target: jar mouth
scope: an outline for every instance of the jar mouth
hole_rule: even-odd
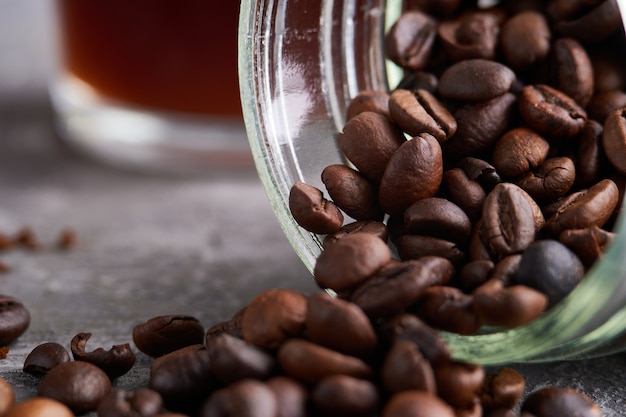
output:
[[[286,2],[275,0],[242,0],[239,30],[239,71],[241,98],[248,138],[259,176],[281,227],[300,259],[311,272],[322,249],[322,236],[310,233],[300,227],[291,216],[288,205],[289,190],[295,182],[301,181],[324,190],[320,175],[326,165],[348,163],[338,148],[335,139],[345,120],[344,111],[350,99],[360,91],[370,89],[389,90],[389,85],[397,85],[400,74],[384,57],[382,36],[399,12],[399,3],[380,0],[356,0],[308,2],[306,14]],[[626,253],[626,224],[621,214],[615,225],[616,237],[601,257],[587,273],[586,278],[566,297],[531,323],[512,329],[486,328],[477,335],[463,336],[446,332],[442,334],[455,358],[485,365],[591,357],[621,349],[619,345],[606,342],[618,340],[625,329],[626,270],[622,266]]]

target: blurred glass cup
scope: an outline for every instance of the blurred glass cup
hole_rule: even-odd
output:
[[[50,93],[60,136],[79,150],[115,165],[147,171],[191,173],[223,168],[253,166],[242,117],[237,75],[237,24],[240,2],[196,0],[108,0],[104,1],[56,0],[55,15],[58,49],[58,69],[50,85]]]

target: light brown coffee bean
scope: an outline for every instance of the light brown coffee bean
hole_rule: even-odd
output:
[[[481,365],[455,361],[454,361],[434,367],[438,395],[446,402],[456,407],[463,408],[470,407],[474,403],[485,378],[485,370]]]
[[[526,384],[524,377],[517,371],[513,368],[504,366],[498,369],[495,373],[491,372],[486,374],[480,392],[481,404],[485,410],[504,409],[513,409],[518,403],[523,396]]]
[[[357,171],[347,166],[339,164],[335,164],[327,167],[322,171],[321,178],[332,201],[339,208],[346,214],[356,220],[382,221],[384,214],[378,202],[378,198],[377,189],[370,183]]]

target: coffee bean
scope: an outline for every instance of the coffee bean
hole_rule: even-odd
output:
[[[435,367],[435,377],[437,385],[437,394],[446,402],[456,407],[463,408],[469,407],[474,403],[485,378],[485,371],[483,367],[479,365],[456,361],[452,361]]]
[[[417,136],[423,133],[427,133],[431,135],[441,142],[445,141],[455,133],[457,128],[456,121],[444,105],[432,94],[426,90],[419,89],[410,91],[403,89],[396,89],[391,93],[389,103],[389,113],[392,120],[406,133],[411,136]]]
[[[554,26],[554,33],[560,37],[572,37],[584,43],[595,43],[607,38],[621,28],[621,22],[620,13],[617,0],[607,0],[601,2],[596,6],[581,16],[570,19],[564,19],[557,22]]]
[[[313,233],[323,234],[336,232],[342,226],[344,219],[343,215],[334,203],[325,198],[322,191],[313,186],[301,182],[297,182],[291,187],[289,195],[289,208],[296,222],[305,229]]]
[[[91,337],[91,333],[79,333],[72,338],[70,346],[72,354],[74,359],[91,363],[99,367],[112,379],[116,378],[127,373],[134,365],[136,358],[134,353],[128,343],[120,345],[114,345],[109,351],[99,348],[90,352],[85,352],[85,346],[87,342]]]
[[[521,411],[528,413],[535,417],[569,416],[574,415],[584,417],[600,417],[602,414],[600,410],[587,395],[573,388],[555,387],[543,388],[531,393],[524,401],[521,407]]]
[[[482,325],[480,320],[473,307],[473,297],[464,293],[457,288],[448,286],[433,286],[424,290],[419,300],[413,308],[417,310],[417,314],[426,322],[435,328],[460,334],[467,335],[476,333]]]
[[[526,386],[524,377],[518,372],[512,368],[504,366],[498,369],[495,373],[491,372],[486,374],[480,392],[481,404],[485,410],[506,409],[513,409],[518,403],[522,397]]]
[[[493,165],[482,159],[471,157],[466,157],[459,162],[459,166],[464,172],[470,180],[475,180],[487,191],[491,191],[501,180],[500,176]]]
[[[241,417],[276,417],[278,405],[273,391],[263,382],[251,379],[245,379],[237,382],[214,392],[204,404],[200,410],[199,417],[235,416]]]
[[[15,394],[13,388],[4,378],[0,377],[0,416],[4,416],[10,408],[14,405],[15,401]]]
[[[494,263],[490,260],[484,259],[468,261],[460,270],[457,277],[457,284],[460,289],[465,292],[470,292],[477,288],[488,280],[494,268]]]
[[[434,416],[441,417],[456,417],[452,408],[434,394],[416,390],[407,390],[393,395],[386,404],[383,410],[382,417],[404,417],[408,416],[417,417],[430,417]]]
[[[277,288],[266,290],[254,297],[245,309],[242,320],[243,338],[247,342],[265,349],[276,349],[289,338],[299,336],[304,328],[307,312],[307,300],[306,296],[295,290]]]
[[[356,222],[349,223],[345,225],[338,231],[332,234],[325,236],[323,242],[323,248],[326,249],[327,247],[343,237],[347,236],[354,233],[369,233],[378,237],[386,243],[388,239],[388,228],[383,222],[373,221],[354,221]]]
[[[0,294],[0,346],[4,346],[10,344],[22,335],[29,327],[31,319],[30,312],[20,300],[10,296]]]
[[[424,71],[418,71],[414,72],[411,72],[407,74],[402,78],[396,87],[396,89],[411,90],[425,90],[431,93],[431,94],[436,92],[438,83],[438,79],[436,75],[430,72]]]
[[[602,142],[605,153],[612,166],[622,174],[626,174],[626,106],[609,114],[605,121],[602,136]]]
[[[401,259],[406,260],[419,259],[426,256],[435,256],[447,259],[456,267],[462,264],[466,258],[463,248],[454,242],[429,236],[407,234],[399,237],[393,240],[395,246]]]
[[[559,241],[573,251],[583,263],[586,267],[590,267],[594,263],[601,257],[605,249],[614,239],[615,233],[609,232],[596,226],[592,226],[584,229],[571,229],[563,230],[559,236]]]
[[[154,357],[158,357],[179,349],[183,347],[203,342],[205,335],[204,329],[201,323],[194,317],[186,315],[164,315],[157,316],[135,326],[132,332],[133,341],[139,350],[149,356]]]
[[[150,417],[155,416],[162,411],[164,405],[160,394],[153,390],[145,388],[139,388],[134,391],[128,391],[118,388],[113,388],[100,402],[97,408],[98,417]]]
[[[540,61],[546,57],[550,49],[551,39],[551,32],[546,18],[540,13],[533,11],[526,11],[517,14],[505,21],[501,27],[500,40],[505,60],[511,67],[517,70],[524,69]]]
[[[503,258],[495,264],[494,268],[491,274],[491,278],[499,280],[503,283],[504,286],[508,286],[512,284],[519,269],[519,264],[521,260],[522,254],[513,254],[515,255],[510,255]]]
[[[574,162],[569,157],[562,156],[547,159],[535,169],[520,176],[515,182],[518,185],[523,189],[536,201],[551,201],[565,195],[571,188],[574,184],[576,176]]]
[[[66,405],[54,399],[41,397],[33,397],[20,402],[10,409],[8,411],[3,417],[74,417],[75,415]]]
[[[362,220],[379,221],[383,219],[384,214],[378,202],[377,189],[370,183],[357,171],[344,165],[337,164],[326,167],[322,172],[321,178],[324,185],[334,204],[350,217],[357,220]],[[325,212],[330,208],[331,203],[325,202]],[[343,218],[338,216],[334,218],[343,223]],[[331,233],[336,231],[333,227],[328,229]]]
[[[448,240],[460,244],[466,243],[470,236],[472,227],[470,219],[461,208],[452,202],[443,198],[435,197],[431,197],[417,201],[407,208],[404,214],[404,221],[407,228],[411,233],[426,235]]]
[[[70,355],[66,349],[60,344],[53,342],[46,342],[35,347],[27,356],[24,362],[23,368],[23,372],[35,375],[45,375],[49,370],[62,363],[68,362],[71,360]]]
[[[333,375],[323,379],[316,385],[311,394],[311,399],[316,409],[323,413],[326,416],[374,416],[380,407],[380,395],[377,388],[372,382],[344,375]]]
[[[294,379],[280,375],[271,378],[266,381],[267,385],[273,392],[275,396],[278,408],[276,417],[306,417],[307,411],[308,392],[305,386]]]
[[[572,38],[560,38],[555,40],[552,48],[555,79],[554,84],[556,88],[575,100],[584,109],[589,103],[594,92],[593,77],[593,67],[590,59],[585,49],[579,42]]]
[[[83,414],[95,410],[100,402],[108,393],[111,389],[111,383],[106,373],[96,366],[87,362],[81,361],[70,361],[58,365],[53,368],[44,376],[39,385],[38,394],[40,396],[51,398],[64,404],[77,414]]]
[[[433,368],[430,363],[420,352],[418,348],[414,343],[407,340],[399,340],[392,344],[385,356],[381,371],[382,384],[388,392],[392,394],[403,391],[410,390],[418,390],[432,393],[436,393],[437,389]]]
[[[438,37],[441,42],[442,48],[447,58],[454,62],[476,58],[493,59],[498,41],[498,35],[500,30],[497,16],[493,13],[478,11],[472,11],[453,20],[439,22],[438,29]]]
[[[361,113],[367,111],[371,111],[388,116],[389,112],[388,103],[389,99],[389,95],[387,92],[379,90],[366,90],[358,93],[349,103],[346,112],[346,119],[348,120]]]
[[[576,175],[575,184],[581,187],[588,187],[600,180],[606,165],[607,165],[601,142],[603,128],[602,124],[594,120],[587,120],[578,136],[576,137],[577,141],[575,151],[575,159],[574,157]]]
[[[398,20],[394,23],[385,37],[385,46],[387,57],[401,67],[415,71],[419,70],[425,67],[430,57],[433,46],[436,36],[436,21],[425,13],[418,11],[410,11],[402,14]]]
[[[496,142],[492,157],[494,166],[498,173],[506,177],[513,178],[517,177],[541,165],[545,160],[548,154],[550,147],[549,143],[541,136],[532,130],[527,128],[519,127],[508,131]]]
[[[482,208],[486,194],[481,184],[477,181],[470,179],[463,169],[459,168],[454,168],[444,172],[443,177],[442,184],[445,189],[445,194],[448,199],[462,209],[472,223],[476,221],[482,216]]]
[[[245,311],[245,307],[239,310],[229,319],[215,324],[210,327],[207,331],[205,337],[205,345],[209,345],[212,338],[218,336],[222,334],[227,334],[239,338],[243,338],[242,322],[243,318],[243,314]]]
[[[442,97],[453,100],[470,101],[485,101],[500,96],[509,91],[516,77],[514,72],[506,66],[496,61],[481,59],[468,59],[453,64],[446,69],[441,75],[438,86],[438,91]]]
[[[626,92],[619,90],[611,90],[607,91],[601,91],[596,93],[591,99],[587,107],[588,117],[601,123],[603,123],[608,116],[613,112],[622,108],[626,107]]]

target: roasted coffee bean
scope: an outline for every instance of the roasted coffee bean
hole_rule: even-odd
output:
[[[375,184],[379,184],[390,158],[405,140],[404,134],[388,117],[374,112],[367,111],[357,115],[346,122],[342,131],[337,136],[337,142],[340,149],[364,177]]]
[[[504,409],[513,409],[521,399],[525,389],[525,379],[521,374],[512,368],[508,367],[501,367],[494,373],[487,373],[480,389],[480,397],[482,406],[485,410]]]
[[[604,122],[602,137],[602,142],[605,153],[612,166],[622,174],[626,174],[626,106],[609,114]]]
[[[465,292],[470,292],[477,288],[488,280],[495,266],[491,260],[481,259],[483,260],[475,260],[467,262],[460,270],[457,279],[457,284],[460,289]]]
[[[95,410],[102,399],[108,394],[111,389],[111,382],[107,375],[98,367],[85,361],[71,361],[57,365],[53,368],[44,376],[39,385],[38,394],[40,396],[51,398],[64,404],[77,414],[83,414]]]
[[[494,58],[500,30],[498,18],[493,13],[478,11],[473,11],[461,16],[456,19],[448,21],[441,21],[438,26],[438,37],[441,43],[443,51],[448,59],[454,62],[475,58],[490,59]]]
[[[393,241],[399,255],[402,260],[408,260],[419,259],[426,256],[437,256],[449,260],[455,267],[461,265],[465,261],[466,257],[462,247],[454,242],[429,236],[419,235],[412,235],[409,234],[400,236]]]
[[[603,129],[602,124],[594,120],[587,120],[578,136],[576,138],[575,159],[574,157],[576,175],[575,184],[581,187],[589,187],[600,179],[606,164],[601,141]]]
[[[467,335],[476,333],[482,325],[478,316],[474,310],[473,303],[474,301],[472,296],[465,294],[457,288],[448,286],[433,286],[424,290],[421,297],[413,308],[416,309],[418,315],[427,323],[435,328],[460,334]]]
[[[205,332],[203,327],[199,320],[192,316],[186,315],[163,315],[151,318],[148,320],[135,326],[132,332],[133,342],[140,351],[151,357],[158,357],[190,345],[199,344],[203,343],[205,336]]]
[[[384,214],[378,202],[377,189],[357,171],[347,166],[339,164],[327,166],[322,172],[321,178],[324,185],[334,204],[349,216],[356,220],[364,220],[379,221],[383,219]],[[336,232],[335,225],[329,229],[331,233]],[[327,201],[325,209],[325,213],[329,209]],[[337,220],[341,219],[343,224],[343,217],[337,217]]]
[[[108,351],[100,348],[90,352],[85,352],[85,346],[87,342],[91,337],[91,333],[79,333],[72,338],[70,346],[72,354],[74,359],[91,363],[99,367],[112,379],[116,378],[127,373],[134,365],[136,357],[129,344],[115,345],[111,347]]]
[[[543,388],[531,393],[524,401],[521,407],[522,413],[526,412],[535,417],[569,416],[574,415],[582,417],[600,417],[602,414],[598,407],[587,395],[582,392],[572,388],[556,387]]]
[[[161,395],[165,405],[169,410],[187,412],[195,411],[204,401],[212,390],[219,386],[212,372],[208,352],[203,345],[199,344],[185,347],[162,356],[154,360],[151,365],[148,387]]]
[[[599,259],[608,245],[614,240],[615,233],[609,232],[596,226],[592,226],[584,229],[571,229],[563,230],[559,236],[559,241],[575,253],[585,266],[589,267]]]
[[[617,0],[606,0],[601,2],[596,6],[583,15],[577,18],[560,20],[554,26],[553,30],[556,35],[560,37],[572,37],[584,43],[595,43],[607,38],[621,28],[621,19]]]
[[[482,159],[471,157],[466,157],[459,162],[459,166],[465,173],[469,179],[477,181],[486,191],[491,191],[501,180],[500,176],[493,165]]]
[[[583,108],[588,105],[594,92],[593,77],[593,67],[590,59],[585,49],[579,42],[572,38],[560,38],[555,40],[552,48],[555,79],[553,83],[557,88],[573,99]]]
[[[493,260],[492,255],[490,251],[485,243],[482,238],[483,233],[484,223],[482,217],[475,223],[470,240],[468,251],[468,261],[485,260]]]
[[[626,107],[626,92],[619,90],[611,90],[607,91],[597,92],[591,99],[587,109],[588,117],[601,123],[603,123],[608,116],[613,112],[622,108]]]
[[[531,170],[541,165],[545,160],[548,154],[550,147],[549,143],[541,136],[532,130],[524,127],[519,127],[508,131],[496,142],[492,157],[494,166],[499,174],[510,178],[514,178]]]
[[[450,281],[455,272],[452,263],[445,258],[433,256],[426,256],[416,260],[390,263],[383,267],[372,277],[354,290],[350,295],[350,301],[360,307],[369,318],[377,318],[399,313],[415,302],[426,288],[433,285],[442,285]]]
[[[452,406],[460,408],[468,408],[475,402],[485,377],[485,371],[483,367],[479,365],[456,361],[452,361],[447,363],[438,365],[434,368],[437,387],[437,394],[445,401]]]
[[[452,202],[446,199],[438,197],[432,197],[419,200],[408,207],[404,213],[404,221],[406,226],[410,233],[432,236],[454,242],[460,244],[466,243],[470,236],[472,227],[470,219],[461,208]]]
[[[442,182],[445,192],[447,198],[461,208],[467,216],[471,222],[477,221],[482,215],[482,207],[486,194],[480,183],[469,178],[467,174],[460,168],[454,168],[444,172]]]
[[[383,222],[375,221],[354,221],[356,222],[349,223],[345,225],[338,231],[332,234],[330,234],[324,237],[323,244],[324,250],[330,245],[334,243],[341,238],[354,233],[369,233],[378,237],[385,242],[387,242],[389,233],[387,227]]]
[[[222,383],[229,384],[244,379],[251,378],[264,380],[274,375],[277,369],[277,365],[274,356],[255,346],[244,341],[244,340],[226,334],[222,334],[213,338],[207,346],[211,371]]]
[[[213,325],[207,330],[205,337],[205,345],[209,345],[212,338],[218,336],[222,334],[227,334],[239,338],[243,339],[243,332],[242,328],[243,314],[245,311],[245,307],[239,310],[235,313],[231,319],[220,322]]]
[[[423,69],[430,59],[431,53],[436,37],[436,21],[425,13],[418,11],[411,11],[402,14],[394,23],[386,35],[384,40],[387,57],[401,67],[406,69],[415,71]]]
[[[15,394],[13,388],[4,378],[0,377],[0,416],[4,416],[10,408],[14,405],[15,401]]]
[[[3,417],[74,417],[75,415],[67,406],[56,400],[50,398],[38,397],[33,397],[20,402],[14,405],[6,414],[2,414]]]
[[[560,139],[572,138],[578,134],[585,122],[587,117],[585,110],[581,107],[571,98],[564,93],[552,87],[543,84],[527,85],[522,90],[518,98],[519,108],[520,113],[525,123],[531,128],[539,133],[551,138]]]
[[[535,11],[526,11],[517,14],[505,21],[502,25],[500,33],[500,41],[505,61],[508,65],[517,70],[521,70],[526,69],[532,65],[539,62],[545,58],[550,50],[551,42],[551,32],[546,18],[541,14]]]
[[[260,381],[252,379],[246,379],[235,383],[214,392],[204,404],[200,410],[199,417],[227,417],[231,416],[244,417],[276,417],[278,406],[274,392],[264,383]]]
[[[379,193],[379,201],[385,212],[392,215],[400,215],[413,203],[421,199],[434,196],[437,192],[442,180],[443,170],[442,150],[438,141],[431,135],[424,133],[402,144],[390,159],[380,182]]]
[[[338,292],[352,287],[364,281],[391,260],[391,252],[387,244],[374,235],[366,233],[355,233],[342,238],[322,252],[317,259],[313,270],[315,280],[321,288],[330,288]]]
[[[380,406],[381,399],[377,388],[372,382],[344,375],[333,375],[323,379],[316,385],[311,394],[311,400],[317,410],[321,412],[326,416],[365,416],[370,417],[375,415]]]
[[[534,211],[521,188],[511,183],[500,183],[487,195],[483,208],[483,226],[481,230],[481,237],[488,247],[490,251],[502,257],[523,251],[535,238],[535,224]]]
[[[389,95],[387,92],[379,90],[366,90],[358,93],[350,102],[347,107],[346,116],[347,120],[365,111],[370,111],[382,114],[388,117],[389,113],[388,103],[389,99]]]
[[[399,340],[392,344],[385,356],[381,371],[381,375],[382,383],[387,392],[392,394],[407,390],[418,390],[432,393],[436,393],[437,389],[433,368],[430,363],[420,352],[418,348],[414,343],[407,340]]]
[[[417,136],[423,133],[428,133],[442,143],[455,134],[457,126],[455,119],[447,109],[434,95],[427,91],[419,89],[410,91],[403,89],[396,89],[391,93],[389,103],[389,113],[392,120],[406,133],[411,136]]]
[[[100,402],[97,408],[98,417],[154,417],[162,411],[164,406],[163,401],[159,393],[153,390],[146,388],[139,388],[134,391],[128,391],[118,388],[113,388]]]
[[[466,101],[485,101],[500,96],[509,91],[516,77],[514,72],[506,66],[496,61],[481,59],[468,59],[453,64],[446,69],[439,78],[438,91],[441,96],[448,99]]]
[[[508,286],[512,284],[519,269],[519,264],[521,260],[522,254],[513,254],[515,255],[510,255],[503,258],[495,264],[494,268],[491,274],[491,279],[496,279],[502,281],[504,286]]]
[[[267,385],[273,392],[275,396],[277,404],[277,412],[276,417],[306,417],[307,413],[308,391],[304,385],[294,379],[280,375],[272,378],[266,381]]]
[[[474,310],[483,324],[507,327],[512,328],[529,323],[541,315],[547,307],[548,303],[548,298],[543,293],[524,285],[518,285],[504,286],[503,282],[497,279],[492,279],[475,289],[472,293]]]
[[[71,360],[69,352],[60,344],[53,342],[46,342],[35,347],[27,356],[24,362],[23,368],[23,372],[35,375],[44,375],[51,369],[59,364],[67,362]]]
[[[19,337],[29,328],[31,318],[30,312],[22,302],[16,298],[6,295],[0,294],[0,346],[5,346],[16,340]]]
[[[314,342],[346,354],[357,356],[362,356],[371,353],[377,345],[378,339],[373,326],[363,311],[355,304],[331,296],[325,292],[321,291],[309,296],[306,320],[306,329],[308,337]]]
[[[382,417],[430,417],[434,416],[441,417],[456,417],[454,410],[447,404],[437,396],[431,393],[415,390],[408,390],[394,394],[388,401],[384,407]]]
[[[247,342],[265,349],[277,349],[287,338],[299,336],[304,328],[307,311],[307,300],[306,296],[295,290],[277,288],[266,290],[255,296],[245,309],[242,320],[243,338]]]
[[[515,182],[519,186],[523,189],[536,201],[550,201],[563,196],[570,190],[574,183],[576,175],[574,162],[569,157],[561,156],[547,159],[539,166],[535,169],[520,176]]]
[[[597,50],[595,49],[589,51],[592,60],[594,80],[594,87],[596,92],[601,92],[613,90],[623,90],[626,85],[626,75],[624,70],[626,69],[626,62],[615,54],[612,53],[611,49],[603,48]]]
[[[575,254],[564,245],[555,240],[547,239],[534,242],[523,252],[516,278],[516,283],[528,286],[542,292],[548,297],[549,307],[553,306],[564,297],[582,280],[585,271],[582,263]]]
[[[400,81],[396,87],[396,89],[413,90],[425,90],[433,94],[437,91],[438,79],[436,75],[430,72],[422,71],[414,71],[404,76]]]
[[[611,179],[605,179],[600,181],[585,191],[578,192],[573,198],[565,200],[551,217],[545,222],[545,228],[549,231],[557,238],[562,230],[570,229],[578,229],[595,226],[602,227],[609,219],[617,207],[619,200],[619,191],[616,184]]]
[[[321,190],[313,186],[301,182],[297,182],[290,188],[288,201],[290,212],[298,224],[305,229],[313,233],[324,234],[336,232],[343,225],[344,217],[339,209],[333,202],[326,199]]]

